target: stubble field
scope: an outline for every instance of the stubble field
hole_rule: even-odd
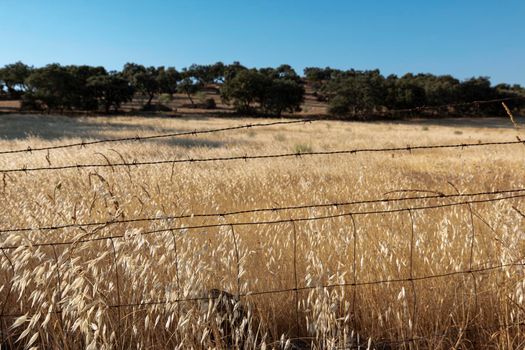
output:
[[[11,172],[3,171],[0,186],[1,268],[0,303],[2,315],[1,340],[6,348],[135,348],[148,349],[189,348],[294,349],[404,348],[417,349],[515,349],[524,347],[525,225],[525,148],[523,144],[324,155],[303,154],[323,151],[508,141],[525,138],[525,133],[503,119],[483,120],[370,123],[328,121],[260,127],[152,140],[105,143],[90,146],[0,155],[0,170],[84,164],[111,164],[186,159],[192,162]],[[99,139],[128,137],[230,127],[244,124],[273,122],[265,119],[118,117],[67,118],[50,116],[0,115],[0,151],[41,147]],[[292,157],[199,162],[195,159],[277,154],[296,153]]]

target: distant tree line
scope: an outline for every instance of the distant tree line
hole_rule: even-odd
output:
[[[461,81],[449,75],[438,76],[430,74],[407,74],[400,77],[393,75],[386,76],[381,75],[379,70],[362,71],[352,70],[343,71],[330,68],[323,68],[311,67],[304,70],[306,80],[311,87],[318,100],[329,102],[329,113],[333,115],[351,117],[382,114],[391,114],[397,110],[410,109],[416,109],[423,106],[443,106],[442,109],[413,111],[419,115],[423,113],[437,113],[441,114],[454,113],[463,115],[468,114],[498,114],[504,112],[500,104],[475,104],[464,106],[460,104],[476,101],[483,101],[508,98],[525,97],[525,89],[519,85],[500,84],[493,87],[488,77],[477,77]],[[524,108],[525,102],[522,98],[506,101],[508,106],[513,109]]]
[[[278,116],[285,112],[291,113],[300,111],[308,88],[319,101],[327,101],[330,114],[340,117],[354,118],[366,115],[384,115],[394,110],[415,108],[421,106],[435,106],[485,100],[525,96],[525,89],[518,85],[499,84],[493,87],[488,78],[479,77],[461,81],[449,75],[439,76],[428,74],[407,74],[401,77],[393,75],[385,77],[378,70],[364,71],[312,67],[306,68],[302,77],[288,64],[273,68],[250,69],[237,62],[226,64],[219,62],[209,65],[192,65],[179,71],[173,67],[148,67],[128,62],[121,71],[108,71],[103,67],[51,64],[37,69],[20,62],[0,67],[0,98],[22,100],[22,107],[29,110],[60,111],[74,110],[111,112],[118,111],[122,104],[130,101],[139,96],[144,100],[143,110],[156,110],[161,105],[152,103],[157,96],[160,101],[170,101],[175,93],[185,94],[192,107],[216,108],[214,98],[201,99],[200,104],[195,103],[195,95],[206,90],[219,93],[223,102],[234,107],[237,112],[245,114],[259,113]],[[475,114],[501,113],[500,105],[480,105],[451,107],[437,112],[442,113]],[[524,108],[524,100],[512,100],[507,103],[513,109]]]

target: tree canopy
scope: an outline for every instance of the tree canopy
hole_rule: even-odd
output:
[[[15,63],[6,65],[0,69],[0,91],[4,91],[11,98],[16,99],[20,97],[26,89],[25,81],[29,76],[32,72],[33,68],[19,61]]]
[[[292,113],[300,110],[300,106],[304,99],[305,90],[300,79],[293,69],[289,66],[281,66],[276,69],[271,68],[255,69],[243,69],[238,71],[233,78],[226,81],[221,91],[222,100],[227,103],[231,103],[239,113],[253,113],[257,111],[272,115],[279,116],[285,111]]]
[[[493,86],[488,77],[474,77],[462,81],[450,75],[416,74],[409,73],[399,77],[395,75],[383,76],[379,70],[340,70],[332,68],[306,67],[301,77],[290,65],[284,64],[277,67],[247,68],[237,61],[230,64],[219,62],[206,65],[194,64],[179,71],[174,67],[148,67],[135,63],[126,63],[121,71],[107,72],[104,67],[51,64],[36,69],[21,62],[16,62],[0,68],[0,98],[13,99],[22,99],[24,108],[50,110],[98,110],[107,112],[119,109],[122,104],[136,98],[143,100],[143,109],[151,109],[155,98],[162,96],[155,103],[169,103],[174,93],[185,94],[193,107],[203,106],[194,102],[195,94],[203,101],[206,93],[219,92],[224,103],[231,105],[238,113],[260,113],[277,116],[299,111],[307,91],[319,100],[328,102],[328,112],[335,116],[346,118],[362,118],[391,115],[400,110],[412,110],[418,107],[450,105],[448,108],[435,109],[434,113],[479,115],[503,113],[501,106],[494,104],[475,104],[470,102],[506,98],[511,98],[506,104],[512,109],[524,108],[525,101],[512,98],[525,96],[525,89],[519,85],[501,84]],[[206,107],[215,109],[215,100],[208,97]],[[421,115],[427,110],[421,109],[417,115]]]
[[[476,77],[462,81],[456,79],[449,75],[438,76],[430,74],[407,74],[400,77],[393,75],[386,77],[380,74],[379,70],[363,71],[350,70],[344,71],[328,69],[305,68],[305,78],[311,85],[319,100],[327,100],[329,104],[329,113],[341,117],[356,117],[360,118],[394,112],[399,109],[414,109],[418,107],[431,106],[456,105],[448,109],[436,109],[441,113],[450,113],[475,115],[504,113],[501,107],[496,104],[474,104],[467,106],[460,105],[476,101],[485,101],[493,99],[512,98],[519,96],[525,96],[525,90],[520,85],[511,87],[507,85],[492,86],[488,77]],[[522,108],[525,104],[523,100],[509,100],[513,108]],[[420,115],[425,111],[419,111]]]
[[[106,113],[109,113],[110,109],[114,108],[117,112],[123,102],[127,102],[132,100],[134,92],[133,87],[119,73],[111,72],[108,74],[102,74],[90,77],[87,82],[87,87],[93,90],[93,94],[97,101],[99,107],[103,108]]]

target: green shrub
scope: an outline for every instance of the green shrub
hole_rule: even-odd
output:
[[[335,96],[330,102],[328,108],[328,113],[335,116],[348,116],[350,112],[350,107],[348,102],[346,98],[342,96]]]
[[[205,98],[204,105],[203,103],[205,109],[216,109],[216,103],[214,99],[212,98],[207,98],[206,100]]]
[[[313,151],[313,150],[312,146],[307,144],[300,143],[294,145],[293,152],[299,154],[304,153],[308,153]]]
[[[159,96],[159,103],[164,105],[168,105],[169,104],[173,101],[173,97],[172,95],[167,93],[164,93]]]

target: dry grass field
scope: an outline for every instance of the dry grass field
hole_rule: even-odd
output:
[[[504,197],[492,196],[438,198],[283,210],[205,217],[190,214],[219,213],[248,209],[432,195],[436,193],[451,194],[525,188],[525,145],[519,145],[247,160],[13,173],[4,175],[0,184],[0,225],[1,229],[102,222],[92,226],[1,233],[0,279],[1,339],[5,348],[74,349],[197,349],[220,348],[253,349],[406,349],[517,349],[525,347],[525,269],[525,216],[525,200],[515,195],[511,199],[387,213],[345,215],[319,220],[299,220],[333,215],[418,207]],[[492,141],[514,141],[525,134],[503,119],[366,123],[327,121],[266,127],[138,142],[112,143],[39,152],[0,155],[0,169],[92,163],[110,163],[318,151]],[[217,128],[268,121],[263,119],[120,117],[73,118],[11,114],[0,116],[0,151],[100,139]],[[160,220],[120,223],[111,221],[156,217]],[[259,225],[228,225],[241,222],[267,222]],[[77,242],[63,245],[38,245],[51,242]],[[164,221],[166,216],[188,216]]]

